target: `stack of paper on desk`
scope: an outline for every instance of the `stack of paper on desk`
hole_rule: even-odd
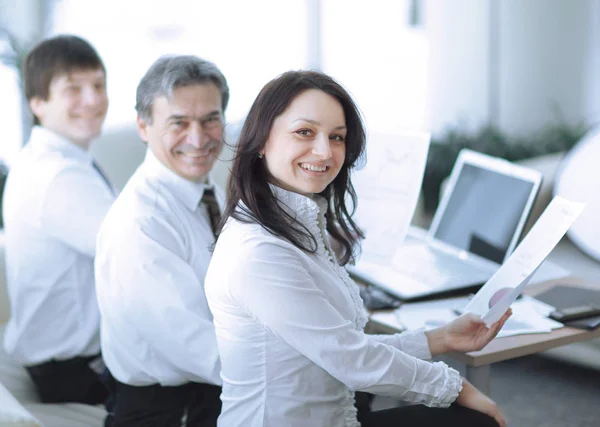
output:
[[[430,329],[436,328],[452,321],[458,316],[457,313],[463,309],[469,301],[469,297],[459,297],[422,302],[410,303],[406,303],[396,310],[395,313],[398,320],[407,330],[413,330],[421,328]]]
[[[469,302],[469,296],[453,298],[424,302],[405,304],[395,311],[398,320],[408,331],[423,328],[427,330],[436,328],[453,321]],[[514,303],[512,307],[513,313],[500,332],[497,337],[503,337],[522,334],[547,333],[554,329],[561,328],[562,324],[546,317],[554,308],[527,296],[523,296],[520,300]]]

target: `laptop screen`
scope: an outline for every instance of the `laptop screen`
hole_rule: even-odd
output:
[[[498,263],[503,261],[532,192],[533,182],[506,175],[470,164],[464,163],[433,237],[446,243],[486,258]]]

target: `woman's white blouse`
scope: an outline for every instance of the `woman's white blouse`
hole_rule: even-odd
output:
[[[462,387],[462,382],[458,373],[441,362],[431,363],[419,359],[431,358],[423,331],[385,336],[364,334],[366,316],[357,286],[337,262],[327,239],[325,217],[326,201],[318,196],[312,199],[275,187],[271,188],[289,213],[315,236],[319,245],[315,254],[305,253],[287,241],[271,234],[256,223],[243,223],[230,218],[218,240],[208,271],[205,283],[206,294],[213,315],[222,367],[223,407],[218,426],[282,426],[341,427],[358,426],[354,404],[354,390],[360,390],[395,397],[429,406],[447,407],[456,399]]]

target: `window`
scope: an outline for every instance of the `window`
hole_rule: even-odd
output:
[[[0,145],[0,162],[5,165],[9,166],[21,148],[24,142],[24,103],[21,88],[19,72],[17,66],[17,54],[14,48],[8,33],[0,29],[0,95],[0,126],[3,136]]]
[[[284,71],[307,67],[307,12],[304,0],[257,0],[253,1],[221,0],[212,2],[185,0],[149,3],[144,0],[107,0],[100,2],[82,2],[78,0],[62,0],[55,3],[51,34],[70,33],[82,36],[95,46],[107,66],[110,106],[106,123],[106,128],[131,123],[135,120],[135,90],[139,81],[151,64],[160,56],[166,54],[193,54],[215,62],[227,78],[232,93],[227,113],[228,122],[233,123],[243,119],[258,92],[266,82]]]
[[[393,134],[405,129],[421,130],[425,124],[425,117],[428,71],[428,38],[424,29],[419,26],[418,2],[407,0],[384,0],[376,2],[366,2],[339,0],[322,0],[322,41],[323,71],[333,76],[353,94],[365,117],[367,125],[371,133]]]
[[[194,54],[215,62],[227,76],[232,94],[227,118],[230,123],[242,120],[261,87],[278,74],[287,70],[304,68],[314,65],[314,50],[319,49],[321,69],[333,76],[352,92],[365,115],[369,127],[383,133],[391,133],[404,128],[422,128],[425,115],[428,43],[423,29],[418,26],[420,6],[419,0],[385,0],[375,3],[339,0],[257,0],[253,1],[225,0],[211,2],[194,0],[174,0],[149,4],[141,0],[90,2],[60,0],[55,2],[51,33],[74,33],[86,38],[97,48],[107,67],[110,107],[107,119],[107,128],[133,122],[135,90],[140,78],[154,60],[165,53]],[[320,28],[315,28],[315,22],[321,22]]]

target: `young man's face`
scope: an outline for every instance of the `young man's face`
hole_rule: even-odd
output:
[[[138,129],[141,139],[147,142],[154,155],[167,167],[181,177],[189,181],[200,182],[204,180],[212,168],[223,146],[222,138],[223,122],[221,94],[218,88],[212,83],[207,83],[180,87],[175,89],[170,100],[163,96],[155,98],[152,108],[152,123],[147,123],[138,117]]]
[[[32,110],[39,120],[42,126],[64,137],[74,143],[87,149],[91,140],[99,135],[107,112],[108,103],[105,72],[100,69],[92,69],[90,70],[75,70],[69,73],[55,76],[51,81],[49,87],[49,95],[47,100],[36,98],[31,99],[30,104]]]

